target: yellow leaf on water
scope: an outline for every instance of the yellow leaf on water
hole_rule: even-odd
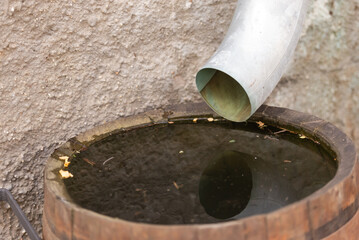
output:
[[[69,157],[67,156],[60,156],[59,159],[66,162],[64,162],[64,167],[67,168],[70,164]]]
[[[308,138],[304,135],[299,134],[300,138],[303,139]]]
[[[64,163],[64,167],[67,168],[70,164],[71,162],[67,160],[69,159],[66,159]]]
[[[267,126],[268,125],[266,125],[262,122],[260,121],[255,122],[257,123],[259,128],[262,129]]]
[[[65,171],[61,169],[59,172],[62,178],[66,179],[74,176],[68,171]]]
[[[207,118],[208,122],[213,122],[214,120],[214,118],[208,118],[208,120]]]
[[[58,158],[61,160],[66,161],[70,158],[67,156],[62,156]]]
[[[193,121],[195,123],[197,123],[198,118],[194,118]]]

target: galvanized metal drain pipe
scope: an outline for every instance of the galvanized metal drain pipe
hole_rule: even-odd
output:
[[[309,0],[239,0],[233,19],[226,36],[218,49],[196,76],[196,86],[204,99],[212,109],[220,115],[230,120],[238,122],[247,120],[264,102],[277,84],[285,70],[299,39]]]

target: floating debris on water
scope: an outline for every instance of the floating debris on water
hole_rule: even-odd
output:
[[[64,167],[67,168],[70,164],[69,157],[67,156],[60,156],[59,159],[63,161],[64,161]]]
[[[262,122],[260,121],[255,122],[257,123],[259,128],[262,129],[265,127],[267,127],[267,125],[266,125]]]
[[[264,139],[274,140],[275,141],[279,141],[279,139],[277,138],[266,135],[265,137],[264,135]]]
[[[197,123],[198,118],[194,118],[193,121],[195,123]]]
[[[299,134],[299,138],[304,139],[308,138],[304,135],[300,134]]]
[[[113,157],[111,157],[109,158],[103,162],[103,166],[104,165],[109,161],[115,158]]]
[[[214,118],[208,118],[208,120],[207,118],[208,122],[213,122],[214,120]]]
[[[67,168],[70,164],[71,162],[67,160],[69,159],[66,159],[64,163],[64,167]]]
[[[67,156],[62,156],[60,157],[59,158],[59,159],[65,161],[69,159],[69,157]]]
[[[82,158],[84,161],[93,166],[93,165],[96,163],[86,158]]]
[[[229,143],[235,143],[237,141],[235,140],[230,140]]]
[[[277,134],[289,131],[285,129],[282,130],[278,131],[273,133],[273,134]]]
[[[62,178],[66,179],[74,176],[68,171],[65,171],[61,169],[59,172]]]

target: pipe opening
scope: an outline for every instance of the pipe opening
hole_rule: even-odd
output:
[[[223,117],[227,119],[232,121],[239,122],[247,120],[250,116],[251,112],[251,106],[248,95],[241,85],[237,81],[227,74],[221,71],[214,69],[209,68],[205,68],[198,72],[196,77],[196,81],[197,87],[201,94],[204,99],[211,108],[217,113]]]

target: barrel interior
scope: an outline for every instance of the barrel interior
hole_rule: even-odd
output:
[[[67,191],[73,202],[82,207],[104,215],[135,222],[169,225],[188,224],[199,224],[225,222],[274,211],[304,198],[323,187],[335,176],[337,169],[336,156],[320,143],[300,134],[259,121],[255,122],[237,123],[218,118],[195,117],[197,118],[183,118],[164,123],[142,125],[137,127],[126,128],[96,142],[72,156],[70,165],[65,169],[74,176],[64,180]]]

